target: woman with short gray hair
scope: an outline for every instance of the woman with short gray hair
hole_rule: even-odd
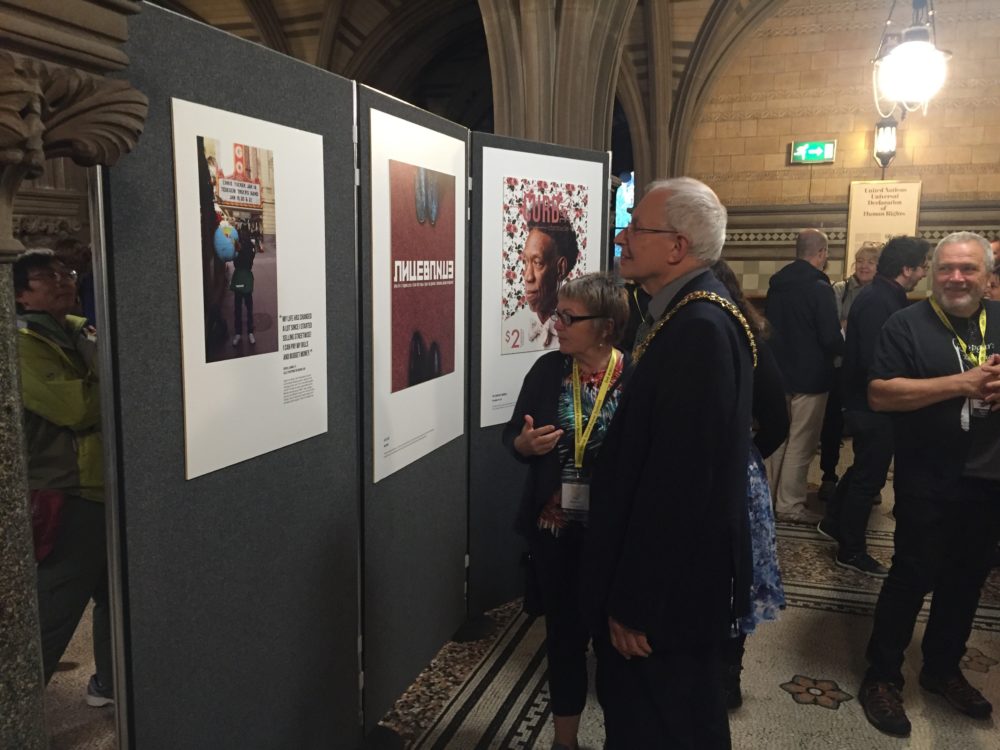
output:
[[[588,692],[586,653],[591,638],[579,604],[581,558],[589,508],[589,483],[591,470],[618,403],[629,368],[628,356],[615,347],[629,319],[626,292],[611,275],[594,273],[574,279],[560,287],[556,309],[551,311],[560,349],[541,356],[526,375],[512,417],[503,432],[503,443],[529,470],[515,527],[528,540],[529,560],[525,607],[528,614],[545,614],[549,684],[554,727],[554,750],[576,750],[579,722]]]

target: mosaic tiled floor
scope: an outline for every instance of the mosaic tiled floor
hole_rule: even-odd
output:
[[[87,610],[54,675],[45,692],[46,723],[50,738],[50,750],[113,750],[118,747],[115,734],[115,713],[113,707],[94,708],[87,705],[84,700],[88,681],[94,670],[91,635],[92,604]]]
[[[777,622],[764,624],[748,641],[743,676],[744,706],[730,715],[734,748],[753,750],[906,748],[912,750],[997,750],[1000,746],[1000,732],[994,720],[976,721],[960,716],[936,696],[925,694],[916,683],[920,662],[919,645],[927,609],[919,619],[904,671],[908,683],[903,696],[914,729],[911,737],[903,741],[880,734],[867,723],[855,696],[865,665],[863,654],[871,624],[871,614],[882,582],[833,565],[834,545],[823,540],[810,525],[779,524],[779,551],[789,606]],[[497,622],[497,635],[472,644],[449,644],[382,723],[397,733],[408,747],[435,750],[549,749],[552,739],[543,651],[544,623],[520,615],[516,602],[489,614]],[[967,678],[1000,708],[1000,569],[996,569],[984,589],[965,664]],[[887,487],[884,501],[872,514],[869,537],[870,553],[888,565],[892,552],[892,493]],[[581,747],[595,750],[603,746],[603,727],[599,708],[592,694],[580,726]],[[456,686],[443,702],[442,686]],[[849,442],[842,462],[851,461]],[[821,510],[813,496],[809,504]]]

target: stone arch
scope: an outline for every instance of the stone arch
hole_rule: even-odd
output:
[[[646,118],[644,98],[638,80],[636,69],[628,55],[622,52],[616,95],[628,122],[631,138],[637,185],[645,184],[653,178],[652,150]]]
[[[703,22],[687,64],[676,95],[670,123],[670,170],[673,175],[682,174],[685,170],[693,130],[715,79],[739,45],[749,34],[778,10],[787,0],[761,0],[749,3],[745,0],[715,0]]]
[[[360,49],[338,73],[394,95],[408,87],[439,51],[449,46],[458,38],[483,25],[478,6],[463,0],[438,0],[434,2],[411,2],[386,17],[366,36]]]

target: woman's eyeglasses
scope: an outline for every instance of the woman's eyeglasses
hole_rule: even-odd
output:
[[[568,327],[578,321],[604,318],[607,316],[595,315],[575,315],[557,310],[553,310],[549,314],[565,326]]]
[[[78,273],[74,270],[46,269],[37,271],[28,275],[28,278],[34,280],[46,280],[56,282],[63,279],[73,281],[77,281]]]

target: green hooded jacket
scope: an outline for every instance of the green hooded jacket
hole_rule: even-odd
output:
[[[18,317],[20,371],[25,415],[25,436],[27,445],[29,489],[52,489],[100,502],[104,501],[103,460],[98,372],[96,366],[96,342],[86,327],[86,319],[67,315],[64,328],[48,313],[26,312]]]

